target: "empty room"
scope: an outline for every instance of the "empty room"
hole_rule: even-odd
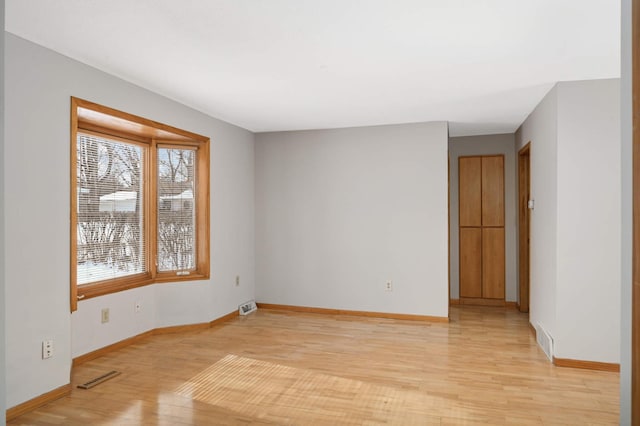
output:
[[[0,343],[0,424],[19,425],[217,425],[256,424],[273,425],[640,424],[640,222],[640,113],[640,0],[609,1],[329,0],[135,0],[2,0],[5,29],[2,42],[2,117],[0,231]]]

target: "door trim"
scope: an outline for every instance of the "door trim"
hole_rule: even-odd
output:
[[[448,147],[447,156],[447,238],[447,258],[448,262],[447,267],[447,279],[448,283],[447,292],[447,318],[450,318],[451,310],[450,308],[451,304],[451,169],[451,155]]]
[[[530,148],[531,142],[529,141],[518,153],[518,234],[519,238],[518,257],[519,261],[518,284],[519,288],[518,307],[521,312],[529,312],[530,296],[530,211],[528,207],[528,202],[530,198],[530,178],[531,174],[530,161]]]
[[[632,339],[631,354],[632,358],[631,369],[631,410],[632,424],[640,424],[640,43],[636,43],[640,38],[640,0],[633,0],[632,5],[632,114],[633,127],[632,142],[633,157],[632,174],[632,210],[632,308]]]

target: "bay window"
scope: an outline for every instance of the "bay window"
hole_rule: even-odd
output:
[[[158,282],[209,279],[209,138],[76,98],[72,98],[71,202],[71,304],[74,311],[79,300]]]

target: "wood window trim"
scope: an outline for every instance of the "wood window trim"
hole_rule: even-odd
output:
[[[209,279],[210,275],[210,193],[209,189],[210,177],[209,137],[203,136],[75,97],[71,97],[71,132],[70,175],[71,188],[70,207],[70,312],[77,310],[77,301],[156,283],[191,281]],[[145,197],[144,208],[147,213],[144,223],[145,243],[148,255],[145,260],[147,272],[78,286],[77,281],[77,196],[77,138],[79,132],[145,146],[145,166],[144,193],[150,195]],[[157,250],[157,200],[156,193],[157,157],[156,153],[159,145],[165,147],[197,149],[196,164],[196,184],[194,192],[196,247],[196,265],[188,275],[179,275],[174,272],[158,272],[155,263],[155,254]]]

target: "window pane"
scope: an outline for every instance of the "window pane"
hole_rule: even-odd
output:
[[[143,237],[143,195],[142,191],[143,149],[137,145],[124,143],[78,133],[77,143],[77,281],[79,285],[145,272],[145,253]]]
[[[195,211],[194,206],[196,149],[158,148],[158,231],[158,272],[175,271],[195,269],[196,264],[195,241]]]

